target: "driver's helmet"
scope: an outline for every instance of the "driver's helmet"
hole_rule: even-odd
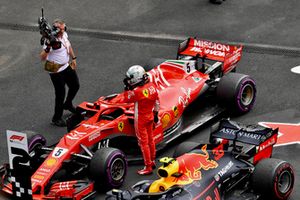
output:
[[[131,87],[135,87],[135,86],[143,84],[148,78],[148,76],[145,70],[142,66],[138,65],[134,65],[130,67],[126,73],[126,80],[127,84],[131,86]]]

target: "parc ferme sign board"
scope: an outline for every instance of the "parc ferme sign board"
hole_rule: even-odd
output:
[[[7,143],[8,147],[9,161],[11,173],[11,180],[13,192],[14,197],[18,199],[32,199],[32,195],[30,174],[30,161],[29,163],[30,158],[28,152],[28,143],[26,134],[14,131],[7,130]]]

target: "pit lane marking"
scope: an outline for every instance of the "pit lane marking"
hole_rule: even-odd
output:
[[[291,72],[295,73],[296,74],[300,74],[300,65],[292,68],[291,67]]]

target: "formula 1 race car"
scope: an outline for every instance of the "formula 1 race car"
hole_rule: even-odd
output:
[[[294,172],[290,163],[277,159],[271,158],[273,146],[277,142],[278,129],[273,129],[262,127],[258,125],[252,126],[245,126],[226,119],[219,122],[212,129],[209,144],[199,144],[192,142],[181,143],[174,153],[174,158],[165,157],[159,160],[164,164],[158,169],[157,173],[160,179],[142,181],[134,185],[131,190],[120,191],[116,189],[108,192],[106,200],[153,199],[189,199],[218,200],[222,199],[237,200],[276,199],[287,199],[293,190],[294,180]]]
[[[112,187],[119,187],[123,183],[127,170],[127,160],[134,161],[140,151],[137,142],[134,126],[134,105],[130,103],[119,103],[118,100],[124,93],[100,97],[95,103],[84,102],[77,106],[77,113],[71,116],[67,121],[68,132],[54,147],[45,147],[45,138],[40,135],[35,135],[29,138],[28,144],[31,155],[30,161],[33,173],[31,177],[33,198],[36,199],[71,198],[75,199],[88,198],[94,189],[94,185]],[[242,47],[189,38],[179,45],[177,59],[164,61],[148,71],[149,79],[157,86],[160,100],[159,122],[154,129],[154,136],[158,151],[168,144],[179,136],[190,132],[222,114],[226,110],[241,114],[245,113],[251,110],[254,104],[256,96],[256,86],[254,80],[247,75],[235,73],[236,66],[241,57]],[[5,192],[12,193],[11,180],[8,166],[6,165],[0,170],[2,179],[0,187]]]

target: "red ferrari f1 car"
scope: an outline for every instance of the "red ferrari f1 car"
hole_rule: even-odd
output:
[[[58,142],[54,148],[45,147],[45,139],[40,135],[31,136],[28,143],[31,154],[32,177],[31,175],[33,199],[50,199],[69,198],[76,199],[89,198],[94,190],[94,184],[102,186],[118,187],[123,183],[127,170],[127,159],[134,160],[129,155],[137,154],[139,150],[134,129],[134,105],[129,103],[119,103],[118,101],[123,93],[99,98],[95,103],[84,102],[77,106],[78,113],[70,117],[67,121],[68,133]],[[191,132],[222,113],[226,110],[241,114],[245,113],[251,110],[254,104],[256,95],[256,86],[254,80],[247,75],[235,73],[237,64],[241,57],[242,51],[242,46],[235,46],[190,38],[180,44],[176,60],[167,60],[148,70],[149,79],[158,87],[161,108],[159,112],[160,121],[156,125],[154,132],[155,141],[159,150],[181,135]],[[12,192],[10,175],[8,167],[3,166],[1,172],[1,189],[8,193]]]
[[[222,120],[214,126],[213,125],[209,144],[200,144],[192,142],[181,143],[174,153],[174,158],[165,157],[159,160],[164,164],[157,171],[160,180],[148,180],[142,181],[136,184],[129,190],[122,191],[116,189],[107,193],[107,200],[116,200],[151,199],[156,200],[173,199],[185,199],[218,200],[222,199],[233,200],[251,200],[266,199],[283,200],[287,199],[293,190],[294,182],[294,173],[293,168],[290,163],[279,159],[270,158],[272,155],[273,145],[277,142],[278,129],[273,129],[267,128],[257,125],[246,126],[229,120]]]

